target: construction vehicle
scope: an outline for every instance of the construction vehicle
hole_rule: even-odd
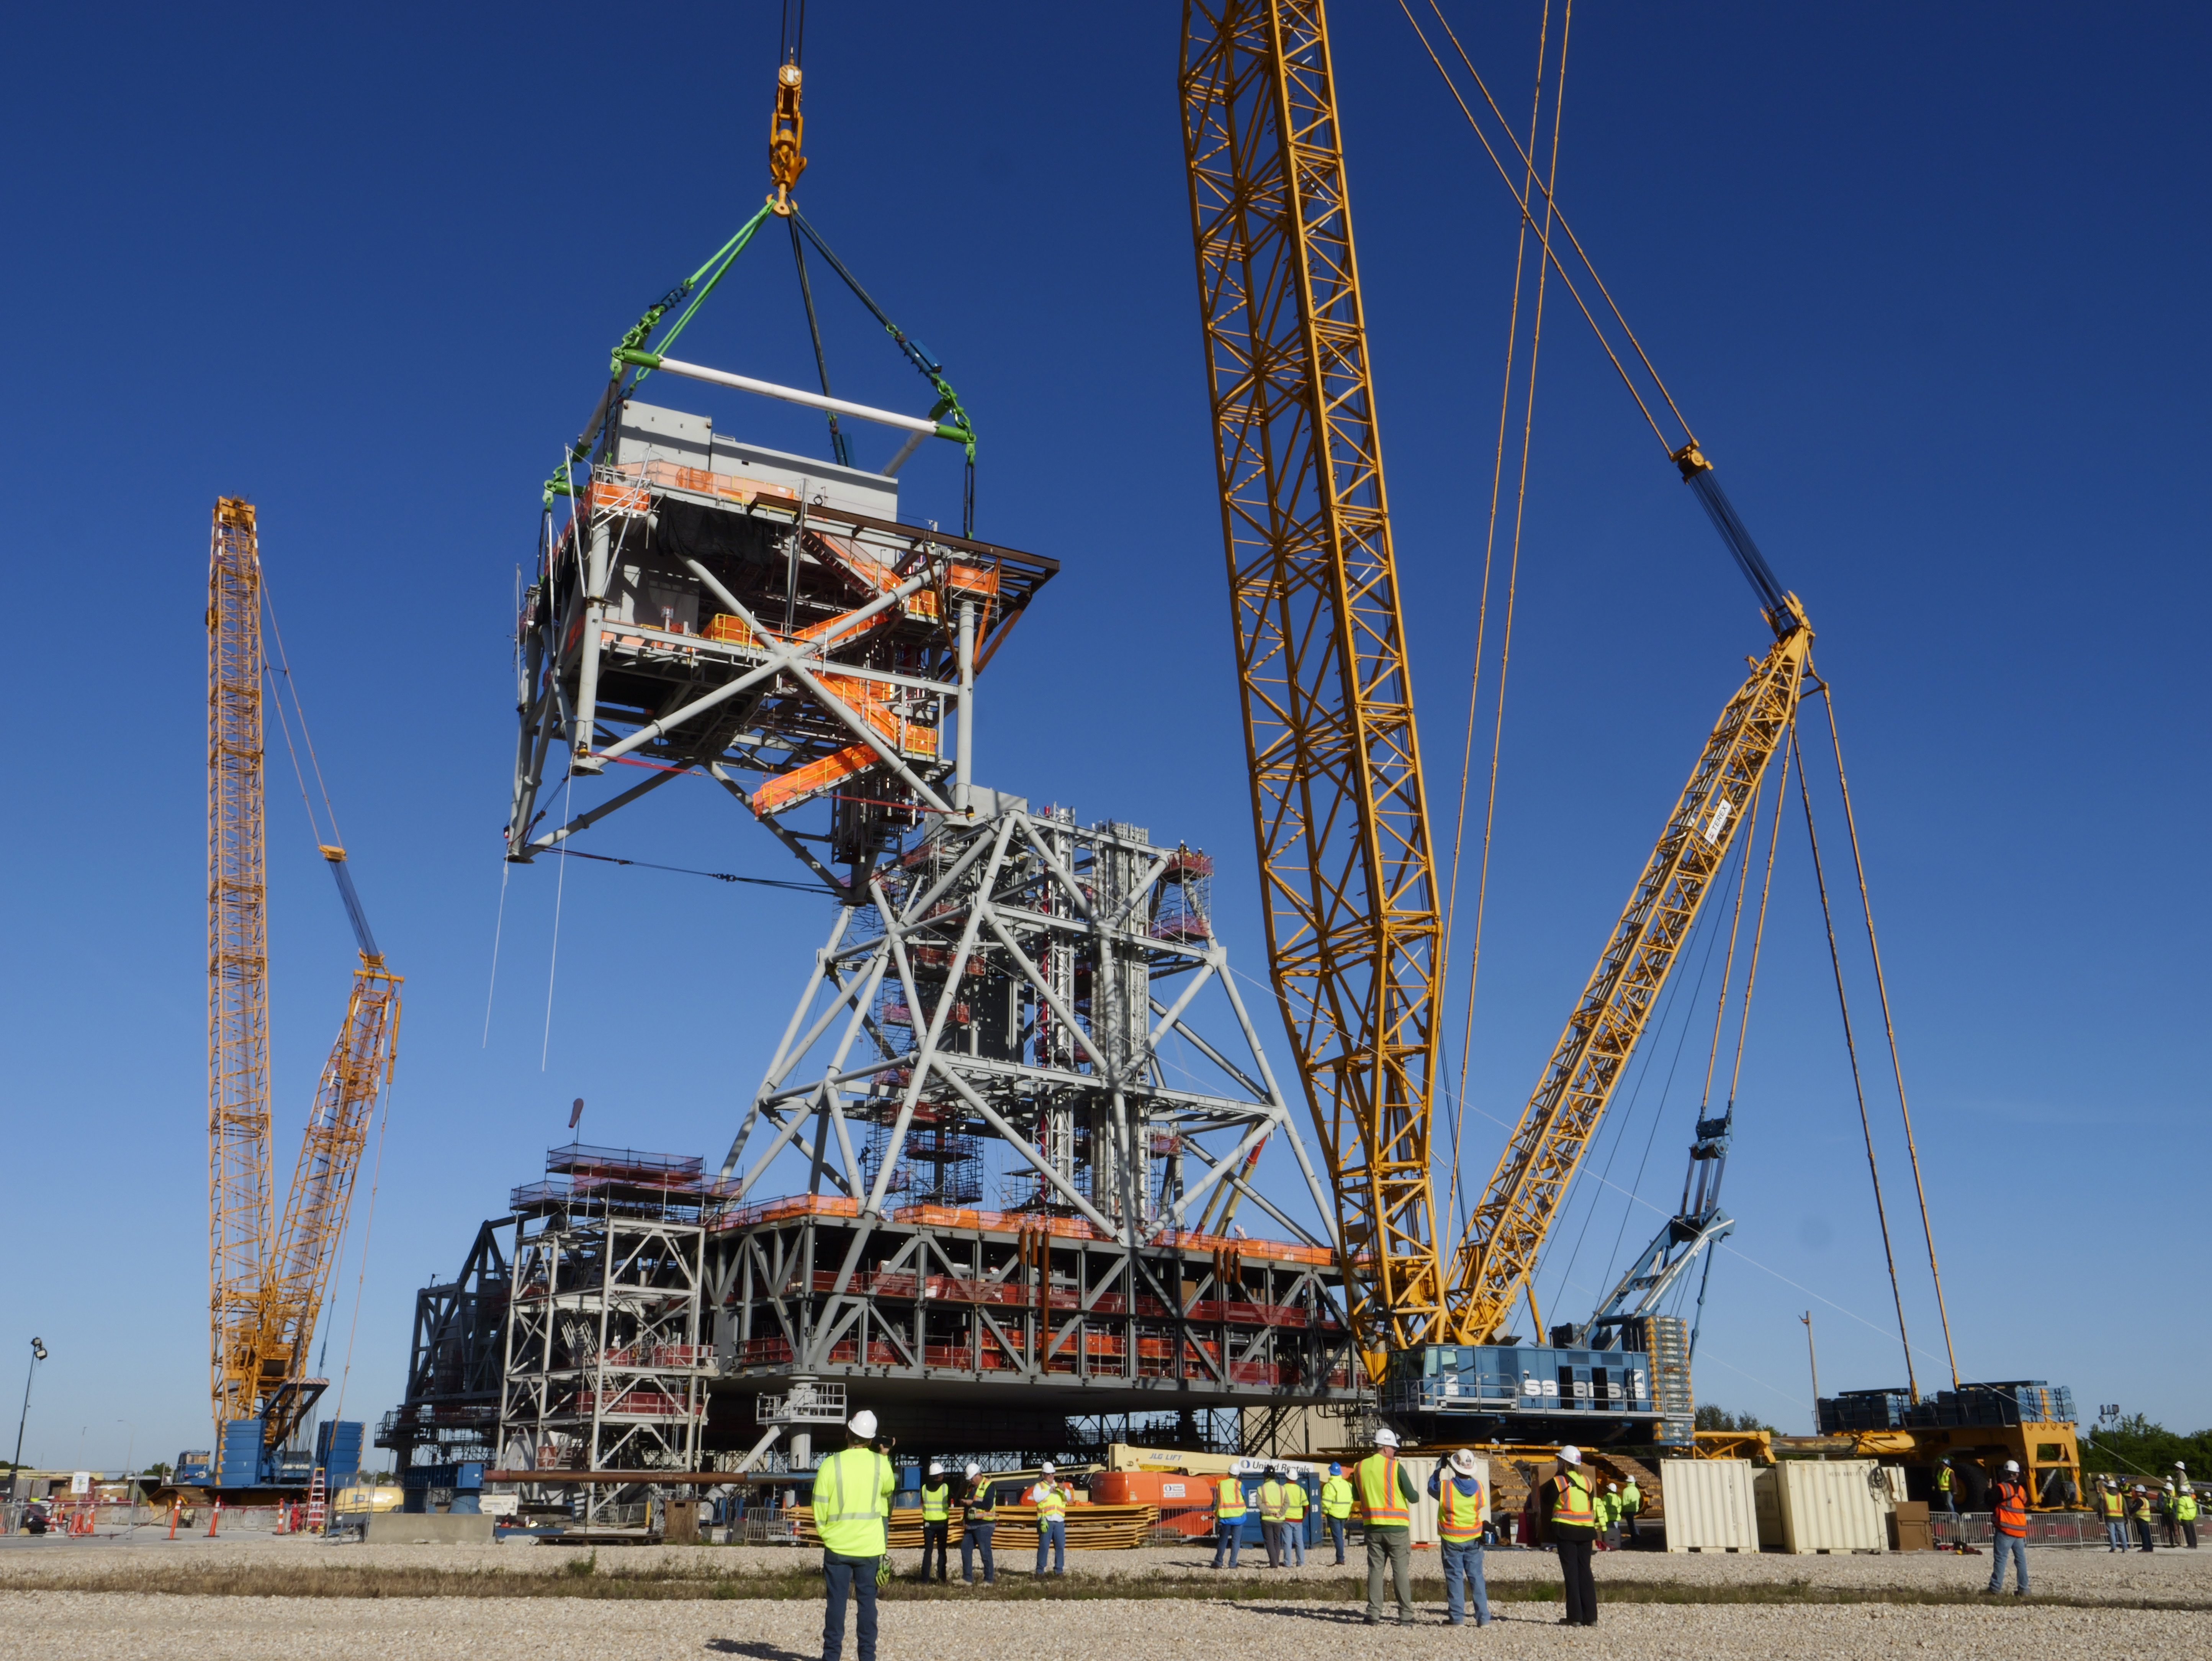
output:
[[[321,1452],[295,1445],[328,1380],[308,1376],[309,1353],[342,1236],[371,1117],[395,1062],[402,978],[388,970],[374,939],[335,830],[318,848],[334,877],[360,952],[345,1015],[321,1074],[281,1220],[273,1216],[265,856],[264,591],[253,505],[222,497],[215,508],[209,569],[209,1126],[210,1163],[210,1391],[216,1437],[206,1477],[218,1488],[307,1488],[319,1469],[328,1481],[347,1475],[345,1450],[358,1466],[360,1425],[324,1425]]]
[[[1723,708],[1455,1248],[1441,1236],[1431,1174],[1431,1110],[1444,974],[1439,901],[1368,356],[1327,24],[1321,0],[1186,0],[1180,87],[1220,495],[1272,976],[1338,1202],[1349,1319],[1383,1415],[1428,1441],[1693,1445],[1692,1323],[1660,1311],[1734,1226],[1719,1202],[1734,1108],[1699,1116],[1682,1203],[1587,1321],[1553,1326],[1547,1346],[1507,1335],[1508,1320],[1523,1300],[1541,1340],[1532,1279],[1549,1231],[1700,911],[1756,813],[1769,764],[1790,747],[1814,635],[1802,605],[1778,582],[1692,435],[1663,442],[1753,590],[1771,642]],[[1553,206],[1534,159],[1524,150],[1523,224],[1541,210],[1548,258]]]

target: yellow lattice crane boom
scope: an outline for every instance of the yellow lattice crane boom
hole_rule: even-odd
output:
[[[1431,1092],[1438,1027],[1440,916],[1325,21],[1320,0],[1186,0],[1180,88],[1220,491],[1271,970],[1336,1193],[1351,1325],[1371,1375],[1380,1379],[1389,1352],[1441,1336],[1448,1290],[1435,1226],[1431,1169]]]
[[[210,1059],[211,1396],[220,1445],[224,1425],[258,1420],[260,1452],[284,1446],[319,1396],[324,1381],[307,1378],[307,1359],[375,1104],[388,1083],[395,1056],[402,980],[385,967],[352,882],[342,845],[319,847],[337,884],[361,953],[344,1019],[321,1074],[280,1226],[273,1227],[267,990],[263,588],[252,505],[224,497],[216,504],[210,569]],[[226,1486],[253,1485],[254,1476],[222,1475]]]
[[[209,649],[209,1059],[210,1390],[216,1424],[249,1415],[258,1390],[254,1352],[259,1325],[263,1262],[270,1225],[269,1048],[265,907],[262,599],[254,508],[245,502],[223,497],[216,505],[210,545],[207,622]]]

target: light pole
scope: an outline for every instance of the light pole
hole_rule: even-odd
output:
[[[135,1423],[118,1418],[115,1422],[125,1423],[131,1432],[126,1445],[125,1482],[130,1500],[130,1510],[125,1535],[126,1543],[131,1540],[131,1530],[135,1530],[137,1500],[137,1483],[132,1462],[135,1456]]]
[[[48,1353],[39,1336],[31,1339],[32,1358],[27,1374],[26,1389],[21,1415],[19,1419],[18,1438],[9,1475],[8,1499],[11,1509],[15,1500],[22,1444],[33,1379],[37,1364],[47,1358]]]
[[[1808,1334],[1808,1355],[1814,1402],[1813,1429],[1816,1435],[1820,1433],[1819,1401],[1820,1397],[1817,1371],[1817,1353],[1814,1346],[1814,1331],[1810,1314],[1808,1311],[1800,1317]]]

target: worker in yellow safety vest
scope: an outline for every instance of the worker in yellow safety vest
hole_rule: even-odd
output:
[[[1559,1450],[1558,1469],[1540,1490],[1543,1525],[1559,1556],[1564,1585],[1565,1614],[1557,1624],[1577,1626],[1596,1625],[1596,1599],[1589,1561],[1598,1526],[1597,1503],[1578,1448],[1570,1445]]]
[[[974,1553],[980,1549],[985,1585],[994,1584],[994,1568],[992,1543],[995,1524],[996,1497],[994,1487],[984,1476],[978,1463],[971,1462],[966,1465],[961,1503],[963,1527],[962,1543],[963,1584],[974,1584]]]
[[[1286,1488],[1280,1466],[1267,1466],[1258,1495],[1263,1541],[1271,1570],[1281,1567],[1283,1550],[1283,1527],[1287,1504]]]
[[[2185,1536],[2187,1548],[2198,1548],[2194,1525],[2199,1513],[2199,1503],[2193,1487],[2185,1481],[2178,1484],[2172,1514],[2174,1521]]]
[[[811,1493],[812,1523],[823,1542],[826,1594],[823,1661],[840,1661],[848,1598],[856,1600],[859,1661],[875,1661],[877,1634],[876,1594],[878,1572],[887,1562],[887,1522],[896,1478],[884,1446],[878,1442],[878,1422],[874,1413],[862,1409],[847,1423],[847,1447],[820,1463]]]
[[[1642,1507],[1642,1498],[1639,1487],[1632,1475],[1620,1492],[1621,1512],[1626,1523],[1626,1539],[1632,1547],[1639,1542],[1638,1519]]]
[[[2099,1478],[2096,1500],[2098,1514],[2107,1530],[2108,1552],[2124,1552],[2127,1549],[2125,1520],[2125,1497],[2112,1477],[2106,1475]]]
[[[1282,1536],[1286,1560],[1301,1567],[1304,1566],[1304,1551],[1310,1499],[1301,1474],[1286,1470],[1285,1479],[1285,1502]]]
[[[1946,1457],[1939,1461],[1936,1481],[1937,1503],[1955,1524],[1957,1515],[1954,1473],[1950,1458]]]
[[[1366,1543],[1368,1596],[1365,1619],[1367,1625],[1379,1625],[1386,1568],[1393,1579],[1401,1626],[1411,1625],[1413,1616],[1411,1591],[1411,1507],[1419,1500],[1419,1490],[1398,1459],[1398,1437],[1386,1427],[1375,1433],[1375,1451],[1356,1467],[1354,1485],[1362,1515]]]
[[[1224,1552],[1231,1568],[1237,1567],[1244,1520],[1248,1509],[1242,1476],[1233,1473],[1220,1477],[1215,1486],[1216,1551],[1212,1567],[1217,1570],[1222,1567]]]
[[[2136,1483],[2133,1489],[2129,1507],[2129,1515],[2135,1526],[2140,1550],[2148,1554],[2154,1549],[2152,1526],[2155,1512],[2154,1502],[2143,1485]]]
[[[1490,1621],[1484,1572],[1485,1502],[1477,1457],[1463,1447],[1438,1465],[1429,1478],[1428,1493],[1437,1500],[1440,1556],[1445,1580],[1449,1624],[1464,1625],[1469,1603],[1479,1628]]]
[[[935,1578],[941,1582],[947,1579],[948,1541],[951,1488],[941,1463],[932,1460],[927,1468],[927,1475],[921,1492],[923,1527],[921,1578],[926,1581],[931,1579],[930,1567],[933,1548],[935,1553],[937,1571]]]
[[[1054,1463],[1045,1460],[1041,1466],[1041,1481],[1030,1491],[1029,1499],[1036,1507],[1036,1524],[1037,1530],[1037,1553],[1035,1573],[1044,1575],[1048,1548],[1053,1558],[1053,1573],[1058,1577],[1065,1574],[1066,1512],[1073,1490],[1056,1481]]]
[[[1346,1530],[1354,1501],[1353,1484],[1345,1476],[1341,1463],[1332,1463],[1321,1489],[1321,1509],[1334,1546],[1336,1566],[1344,1566]]]

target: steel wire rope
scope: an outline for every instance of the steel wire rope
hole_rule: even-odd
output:
[[[1613,347],[1612,342],[1553,249],[1547,234],[1540,240],[1544,253],[1576,301],[1626,388],[1662,446],[1671,458],[1680,447],[1669,441]],[[1408,0],[1400,0],[1401,8],[1453,99],[1459,106],[1465,119],[1518,205],[1525,221],[1534,217],[1527,198],[1514,191],[1510,178],[1488,136],[1482,129],[1412,11]],[[1643,351],[1611,297],[1562,214],[1558,219],[1560,228],[1566,231],[1571,243],[1621,323],[1624,332],[1627,333],[1639,356],[1643,356]],[[1653,379],[1690,442],[1694,443],[1694,437],[1655,371],[1651,370]],[[1469,70],[1492,109],[1497,107],[1478,75],[1474,74],[1470,63]],[[1457,49],[1457,41],[1448,23],[1443,26]],[[1648,357],[1644,357],[1647,370],[1650,368]],[[1465,62],[1465,55],[1462,48],[1460,54]],[[1528,158],[1522,153],[1522,158],[1525,162]],[[1509,127],[1508,138],[1512,138]]]
[[[1798,781],[1827,936],[1850,1071],[1864,1136],[1870,1177],[1898,1318],[1900,1342],[1905,1350],[1911,1399],[1916,1404],[1920,1401],[1893,1248],[1881,1186],[1875,1151],[1861,1071],[1856,1056],[1842,968],[1802,756],[1797,757]],[[1794,753],[1798,740],[1793,726],[1790,745]]]
[[[1518,326],[1529,224],[1525,216],[1516,233],[1516,253],[1478,613],[1478,630],[1471,678],[1446,904],[1442,958],[1448,977],[1474,732],[1486,646],[1486,630],[1506,441],[1518,361]],[[1456,1221],[1458,1238],[1465,1239],[1468,1226],[1461,1177],[1466,1079],[1470,1057],[1472,1019],[1486,904],[1486,889],[1502,733],[1504,686],[1510,652],[1526,484],[1528,427],[1524,420],[1516,513],[1506,598],[1506,614],[1495,700],[1498,709],[1489,767],[1489,788],[1479,871],[1474,937],[1470,951],[1468,993],[1462,1020],[1462,1048],[1456,1085],[1450,1101],[1452,1153],[1444,1214]],[[1544,2],[1530,118],[1530,149],[1534,148],[1541,113],[1551,6]],[[1547,268],[1540,258],[1524,405],[1532,419]],[[1571,0],[1568,0],[1554,96],[1554,127],[1551,164],[1555,184]]]
[[[1960,1384],[1932,1233],[1932,1226],[1902,1074],[1901,1063],[1871,910],[1871,904],[1832,705],[1832,692],[1827,682],[1815,675],[1815,684],[1830,729],[1838,778],[1862,901],[1871,959],[1892,1062],[1918,1206],[1921,1214],[1934,1287],[1954,1390]],[[1808,654],[1808,672],[1812,672]]]
[[[803,242],[797,224],[787,220],[800,292],[809,327],[821,390],[825,398],[831,396],[831,386],[826,365],[826,357],[805,264]],[[848,445],[834,409],[826,412],[834,456],[840,465],[850,467],[853,464]]]
[[[349,1323],[349,1337],[337,1405],[332,1413],[333,1421],[343,1419],[343,1410],[357,1335],[358,1320],[365,1288],[366,1267],[380,1181],[381,1159],[391,1116],[392,1066],[388,1060],[381,1096],[383,1110],[379,1118],[377,1149],[372,1168],[372,1183],[357,1263],[356,1298]]]

